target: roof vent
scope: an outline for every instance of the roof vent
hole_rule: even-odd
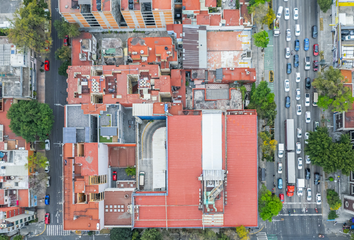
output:
[[[141,49],[140,54],[144,54],[144,50],[142,50]]]
[[[167,50],[168,50],[168,47],[166,45],[164,49]]]
[[[65,5],[66,10],[69,6],[67,5]]]

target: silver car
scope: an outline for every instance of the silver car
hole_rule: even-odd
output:
[[[306,160],[306,164],[311,164],[311,161],[309,155],[307,155],[305,156]]]
[[[302,132],[301,128],[297,128],[297,138],[301,138],[302,136]]]
[[[307,201],[311,201],[312,199],[312,193],[311,188],[307,188]]]
[[[290,16],[290,12],[289,8],[285,8],[284,18],[285,20],[289,20]]]
[[[298,169],[302,169],[302,157],[299,157],[298,160]]]
[[[301,115],[302,111],[302,108],[300,104],[297,104],[296,107],[297,115]]]
[[[305,95],[305,105],[306,107],[310,106],[310,95],[311,94],[307,93]]]
[[[311,112],[310,111],[306,111],[305,117],[306,123],[310,123],[311,121]]]
[[[307,141],[309,138],[309,132],[305,132],[305,144],[308,144],[308,141]]]
[[[288,29],[286,31],[286,41],[289,41],[287,42],[291,41],[291,31],[292,30]]]
[[[298,8],[294,8],[294,15],[293,16],[294,20],[298,20],[299,14]]]
[[[289,92],[290,90],[290,83],[288,79],[285,79],[284,85],[285,87],[285,92]]]
[[[300,100],[301,96],[300,92],[300,88],[297,88],[296,91],[296,100]]]
[[[296,154],[300,154],[301,152],[301,144],[302,143],[298,142],[296,144]]]
[[[288,46],[286,49],[285,47],[285,58],[288,59],[289,59],[291,54],[290,49]]]

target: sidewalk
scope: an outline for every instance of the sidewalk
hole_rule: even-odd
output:
[[[44,69],[41,65],[45,60],[41,57],[37,57],[36,62],[37,83],[37,90],[36,88],[37,94],[37,98],[38,102],[43,103],[45,103],[45,72],[41,72],[40,69]]]

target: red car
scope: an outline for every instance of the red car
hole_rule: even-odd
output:
[[[117,172],[115,171],[113,171],[113,176],[112,174],[113,181],[117,181]]]
[[[284,203],[284,194],[280,193],[282,194],[279,194],[279,197],[282,203]]]
[[[45,216],[45,224],[50,224],[50,213],[46,213]]]
[[[49,60],[45,60],[45,62],[44,67],[45,71],[49,71],[50,67],[49,64]]]
[[[67,34],[64,39],[64,46],[68,46],[69,44],[69,38]]]
[[[319,61],[315,60],[313,62],[313,71],[316,72],[318,71],[318,62]]]
[[[313,47],[313,54],[314,56],[318,56],[319,54],[319,45],[318,44],[314,44]]]

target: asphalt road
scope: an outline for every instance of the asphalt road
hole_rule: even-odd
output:
[[[56,0],[51,1],[52,25],[52,35],[53,43],[50,54],[47,58],[50,62],[50,71],[45,73],[46,82],[45,87],[45,102],[53,109],[54,117],[54,125],[51,133],[49,137],[51,144],[51,150],[46,152],[46,156],[50,161],[50,166],[51,186],[47,188],[47,192],[50,196],[50,205],[46,206],[46,211],[51,214],[51,224],[62,224],[62,160],[61,156],[62,152],[62,146],[57,143],[62,143],[62,134],[64,123],[64,108],[59,106],[53,105],[56,103],[65,104],[67,95],[66,90],[66,78],[62,76],[58,75],[58,69],[60,65],[60,61],[56,60],[54,56],[55,51],[62,46],[63,39],[58,39],[57,33],[53,25],[54,21],[60,18],[60,14],[56,9],[58,6],[58,1]]]
[[[283,6],[284,8],[280,23],[280,35],[274,38],[274,85],[275,101],[277,105],[277,116],[275,120],[275,139],[280,143],[285,143],[285,119],[294,119],[295,125],[295,142],[301,142],[301,154],[296,154],[296,178],[305,178],[305,168],[311,168],[311,180],[305,180],[305,188],[312,188],[312,199],[310,202],[306,200],[307,194],[305,189],[303,196],[297,196],[296,194],[292,197],[286,197],[286,154],[280,160],[276,154],[275,163],[267,163],[267,185],[268,189],[272,189],[278,178],[283,178],[283,189],[276,189],[276,194],[284,193],[285,200],[282,214],[287,214],[290,209],[291,213],[295,209],[296,213],[300,213],[305,207],[312,211],[317,207],[320,214],[321,212],[320,205],[315,204],[315,196],[317,192],[321,192],[321,186],[314,186],[314,172],[323,172],[318,166],[305,164],[304,144],[304,132],[313,130],[314,121],[319,121],[320,117],[320,111],[317,107],[312,106],[314,89],[305,90],[305,78],[310,77],[312,81],[317,73],[313,72],[312,63],[315,59],[319,60],[319,56],[313,57],[313,44],[318,43],[318,39],[313,39],[311,27],[317,24],[317,14],[318,8],[316,0],[293,0],[286,2],[282,0],[273,0],[273,9],[276,14],[279,6]],[[282,234],[282,233],[291,234],[295,236],[308,236],[308,234],[320,233],[324,230],[322,224],[319,225],[315,222],[322,222],[322,215],[302,217],[291,216],[284,217],[285,221],[280,221],[267,227],[267,233]],[[294,69],[292,54],[289,59],[285,59],[285,48],[288,47],[293,51],[295,39],[299,39],[300,43],[299,58],[299,67]],[[305,56],[309,56],[311,60],[311,69],[305,72],[304,65],[304,60]],[[302,156],[303,162],[303,169],[297,170],[297,158]],[[305,123],[305,111],[311,111],[311,123]],[[297,7],[299,10],[299,19],[295,21],[293,18],[293,9]],[[304,38],[308,38],[310,42],[310,47],[308,51],[304,51]],[[310,106],[305,108],[305,93],[310,93]],[[284,79],[289,79],[290,83],[290,92],[285,92]],[[291,100],[291,104],[290,108],[285,108],[285,96],[290,96]],[[290,20],[284,20],[284,13],[287,6],[290,10]],[[299,37],[295,37],[295,24],[300,24],[300,28],[301,32]],[[298,102],[295,98],[295,90],[300,87],[301,94],[301,98]],[[292,63],[292,72],[289,76],[286,72],[286,63]],[[283,162],[283,171],[280,175],[277,171],[277,162]],[[291,42],[286,42],[286,29],[291,29]],[[302,114],[298,116],[296,113],[296,105],[301,103],[302,109]],[[298,139],[296,136],[296,128],[302,128],[302,138]],[[299,83],[295,83],[296,72],[300,72],[301,80]]]

